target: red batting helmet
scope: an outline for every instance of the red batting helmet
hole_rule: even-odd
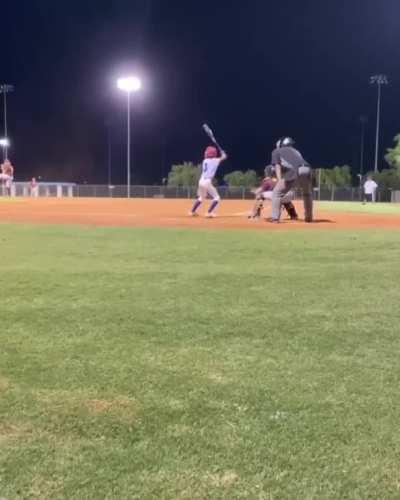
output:
[[[216,158],[218,155],[218,151],[216,147],[212,146],[208,146],[205,150],[204,154],[204,158],[208,159],[209,158]]]

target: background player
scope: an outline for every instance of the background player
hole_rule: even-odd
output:
[[[264,201],[268,200],[272,201],[273,191],[277,182],[273,167],[270,165],[265,168],[265,176],[259,188],[254,191],[256,197],[256,201],[252,211],[248,219],[256,219],[260,217],[264,205]],[[289,191],[282,200],[282,205],[287,212],[290,219],[293,220],[297,220],[298,216],[295,207],[292,202],[294,198],[294,191]]]
[[[198,197],[194,203],[189,215],[193,216],[197,216],[197,210],[208,195],[213,199],[208,210],[206,217],[214,217],[215,215],[214,211],[219,203],[220,199],[218,192],[212,183],[221,162],[227,159],[227,154],[223,151],[220,152],[221,156],[218,156],[218,151],[216,147],[212,146],[208,146],[204,153],[204,159],[202,165],[202,173],[199,181],[198,192]]]
[[[378,184],[374,181],[371,175],[369,175],[363,187],[364,191],[364,204],[368,202],[375,202],[376,200],[376,193],[378,188]]]
[[[14,168],[10,161],[7,158],[1,166],[0,180],[5,187],[8,195],[10,196],[11,194],[11,188],[14,176]]]
[[[272,204],[272,214],[269,222],[279,222],[283,200],[286,194],[297,185],[302,190],[305,216],[305,222],[312,222],[313,218],[313,199],[312,172],[311,168],[298,150],[294,148],[294,142],[292,138],[286,137],[279,140],[276,148],[272,153],[272,165],[274,166],[278,181],[273,191]]]

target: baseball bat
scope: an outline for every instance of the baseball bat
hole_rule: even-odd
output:
[[[214,134],[211,128],[205,123],[202,127],[204,131],[213,143],[217,146],[220,151],[224,151],[216,139]]]

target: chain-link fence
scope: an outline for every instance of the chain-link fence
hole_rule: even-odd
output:
[[[127,198],[127,185],[110,186],[106,185],[98,185],[59,183],[41,183],[33,190],[28,183],[14,183],[10,192],[3,187],[0,191],[0,195],[45,197],[54,197]],[[133,185],[130,189],[130,198],[181,198],[192,199],[197,195],[197,187],[150,186],[142,185]],[[314,199],[324,201],[361,201],[363,197],[362,189],[356,188],[326,189],[314,189]],[[233,187],[219,186],[218,191],[222,199],[253,199],[254,195],[251,189],[242,187]],[[379,189],[376,194],[376,202],[400,202],[400,192],[387,189]],[[296,198],[301,198],[301,192],[296,192]]]
[[[157,186],[135,185],[130,187],[130,196],[133,198],[186,198],[190,199],[195,197],[197,193],[197,187],[185,187],[179,186],[175,187],[169,186]],[[76,185],[73,190],[74,196],[83,197],[104,197],[123,198],[127,197],[127,186],[120,185],[116,186],[92,185]],[[229,199],[250,199],[254,197],[250,189],[238,187],[238,188],[219,187],[218,190],[222,198]]]
[[[320,193],[318,189],[315,189],[315,199],[323,201],[362,201],[364,197],[363,189],[359,188],[348,188],[332,189],[322,188]],[[396,192],[389,189],[378,189],[375,196],[375,202],[389,202],[394,201],[393,196]],[[301,193],[297,193],[297,196],[301,195]]]

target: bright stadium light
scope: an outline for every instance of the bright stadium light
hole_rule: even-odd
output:
[[[375,75],[370,78],[370,85],[378,85],[378,90],[377,113],[376,136],[375,155],[375,159],[374,172],[378,172],[379,143],[380,128],[381,108],[381,89],[382,85],[386,85],[389,83],[388,79],[386,75],[378,74],[380,75]]]
[[[130,99],[131,93],[140,91],[142,87],[142,82],[138,77],[134,76],[130,76],[126,77],[117,79],[117,87],[122,91],[126,92],[127,96],[127,197],[130,198],[131,178],[131,126],[130,122],[131,120],[130,116],[131,110]]]
[[[132,92],[136,92],[140,90],[142,86],[141,80],[138,77],[134,76],[128,76],[130,77],[119,78],[117,81],[117,85],[119,89],[125,91],[129,93]]]
[[[8,138],[1,138],[0,141],[0,146],[4,148],[9,148],[10,146],[10,142]]]

